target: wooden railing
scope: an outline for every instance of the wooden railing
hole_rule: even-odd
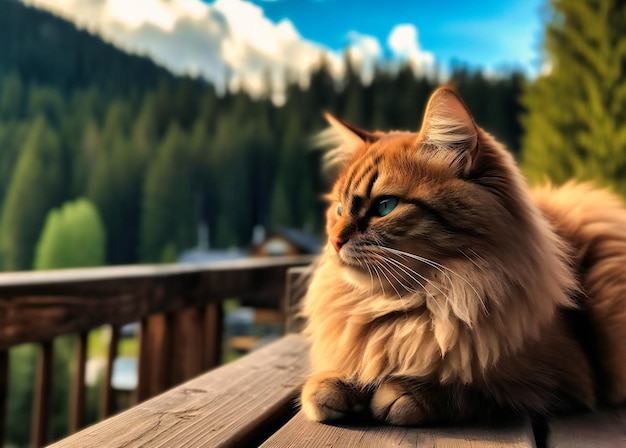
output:
[[[262,258],[207,265],[130,266],[42,272],[29,272],[0,274],[0,446],[4,440],[4,423],[6,419],[9,362],[8,349],[23,343],[36,343],[39,347],[35,400],[32,422],[31,445],[38,447],[46,444],[53,371],[53,340],[59,336],[72,335],[76,337],[71,395],[70,430],[75,432],[82,427],[85,405],[85,368],[87,357],[87,337],[89,330],[108,324],[111,330],[99,418],[105,418],[112,413],[112,393],[111,380],[114,360],[117,356],[120,326],[128,323],[140,322],[138,382],[134,398],[135,402],[140,402],[219,364],[222,344],[222,300],[241,296],[247,305],[278,307],[284,291],[286,269],[290,267],[309,264],[313,257],[297,257]]]
[[[524,448],[626,447],[626,409],[619,408],[541,419],[519,418],[493,425],[455,425],[412,427],[382,425],[363,415],[330,424],[323,424],[308,420],[299,408],[297,397],[309,372],[309,345],[305,337],[298,332],[303,322],[289,312],[288,334],[268,345],[237,360],[205,373],[55,443],[49,448],[143,448],[147,447],[224,448],[255,447],[266,448],[303,447],[423,447],[491,448],[498,447]],[[295,311],[304,291],[308,268],[290,268],[287,277],[286,305],[290,311]]]

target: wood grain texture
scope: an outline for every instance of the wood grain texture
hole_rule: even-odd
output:
[[[152,315],[142,321],[141,328],[138,376],[138,383],[135,393],[137,402],[143,401],[168,389],[171,384],[171,366],[172,340],[171,335],[173,327],[173,320],[171,315],[162,313]]]
[[[305,324],[305,320],[299,315],[301,301],[305,294],[308,286],[308,279],[312,269],[308,265],[289,268],[287,272],[285,298],[283,307],[287,316],[286,327],[287,332],[294,333],[300,332],[303,328]]]
[[[221,303],[210,303],[204,309],[202,327],[202,370],[205,371],[213,368],[221,364],[223,339],[223,319],[224,315],[223,308]]]
[[[100,414],[100,419],[106,418],[114,413],[115,407],[115,394],[113,390],[112,383],[114,363],[118,355],[118,350],[120,335],[120,328],[117,326],[110,326],[110,335],[108,347],[105,373],[101,391]]]
[[[81,429],[84,424],[86,397],[85,377],[86,371],[87,353],[88,333],[81,333],[76,339],[74,353],[72,361],[71,394],[71,398],[69,430],[73,433]]]
[[[45,341],[40,344],[39,349],[37,365],[37,373],[36,378],[32,425],[31,430],[31,445],[37,448],[45,445],[47,440],[48,427],[50,412],[50,402],[52,389],[53,371],[53,361],[54,351],[52,341]]]
[[[289,335],[239,360],[203,375],[107,420],[90,427],[51,446],[55,448],[118,448],[148,447],[155,448],[238,447],[255,442],[261,433],[271,427],[270,422],[275,423],[276,416],[288,414],[293,408],[294,400],[306,375],[308,347],[303,337],[298,335]]]
[[[287,267],[308,264],[314,259],[310,256],[250,259],[205,265],[132,266],[32,272],[0,273],[0,351],[19,344],[53,339],[60,335],[81,333],[105,324],[120,326],[124,324],[139,321],[150,314],[174,312],[186,308],[199,307],[231,297],[246,296],[247,303],[254,304],[255,297],[264,303],[268,297],[280,298],[283,294]]]
[[[171,357],[169,361],[169,367],[171,371],[170,380],[170,385],[177,385],[198,375],[203,372],[202,365],[203,335],[203,314],[201,309],[197,308],[189,308],[177,312],[174,316],[173,327],[173,331],[170,336],[172,341],[171,346]]]
[[[549,448],[621,448],[626,447],[626,408],[619,409],[608,409],[597,412],[551,419],[548,423],[549,427],[547,442]]]
[[[534,438],[530,423],[523,422],[507,427],[481,428],[471,427],[437,428],[412,428],[392,426],[370,425],[357,426],[351,425],[328,425],[307,420],[303,413],[299,412],[296,416],[263,444],[261,448],[275,448],[282,447],[305,448],[309,447],[342,448],[416,447],[451,448],[496,448],[500,447],[517,448],[535,448]]]

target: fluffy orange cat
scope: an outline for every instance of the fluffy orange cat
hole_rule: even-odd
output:
[[[327,421],[360,412],[391,424],[414,425],[492,418],[518,414],[533,415],[593,407],[600,401],[622,402],[626,397],[626,211],[615,197],[583,183],[529,190],[511,155],[485,131],[476,126],[468,110],[454,91],[444,86],[431,95],[420,132],[367,133],[328,116],[340,144],[327,154],[329,163],[340,172],[330,195],[327,217],[328,242],[311,281],[303,306],[311,348],[313,373],[302,390],[302,409],[311,420]]]

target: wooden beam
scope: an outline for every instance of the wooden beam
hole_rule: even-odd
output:
[[[609,448],[626,446],[626,407],[615,409],[606,409],[591,413],[586,413],[550,419],[548,423],[547,446],[551,448]]]
[[[50,410],[50,401],[52,388],[53,370],[53,358],[54,354],[52,341],[46,341],[39,344],[39,349],[36,379],[32,430],[31,435],[31,445],[37,448],[46,445]]]
[[[203,371],[202,361],[203,335],[203,313],[201,309],[195,308],[188,308],[177,312],[174,315],[173,329],[171,345],[171,355],[167,366],[163,367],[171,369],[170,385],[177,385],[198,375]]]
[[[253,304],[256,298],[265,303],[268,296],[278,301],[284,290],[286,269],[291,266],[311,263],[312,257],[283,257],[274,259],[250,259],[222,264],[200,265],[133,266],[45,272],[13,273],[0,273],[0,351],[19,344],[53,339],[61,335],[82,333],[105,324],[121,326],[127,323],[140,321],[151,314],[174,312],[184,308],[203,307],[227,298],[245,295],[247,302]]]
[[[332,425],[309,421],[301,411],[296,416],[260,446],[264,448],[284,448],[288,447],[299,448],[330,447],[392,447],[407,448],[421,447],[488,448],[536,448],[531,425],[525,421],[518,422],[505,427],[438,427],[420,428],[374,425],[370,421],[360,425],[341,423]]]
[[[120,328],[117,326],[110,326],[110,336],[107,353],[107,357],[105,375],[103,381],[101,393],[100,412],[100,419],[106,418],[115,412],[115,391],[113,390],[112,381],[115,361],[118,355],[120,332]]]
[[[209,303],[204,310],[204,318],[202,328],[202,369],[205,371],[220,365],[222,358],[223,330],[223,308],[221,303]]]
[[[71,433],[76,432],[82,428],[84,424],[86,397],[85,377],[87,357],[87,347],[88,333],[82,333],[76,338],[75,345],[75,349],[72,361],[71,396],[70,417],[69,427]]]
[[[171,387],[171,358],[172,348],[171,344],[172,322],[172,317],[162,313],[150,316],[142,321],[142,327],[140,341],[140,350],[138,374],[138,382],[135,397],[135,402],[141,402]]]
[[[293,267],[288,269],[286,279],[286,288],[283,308],[287,316],[286,321],[286,332],[298,333],[303,329],[305,322],[303,318],[299,315],[300,307],[303,298],[306,292],[308,285],[308,281],[311,271],[311,267],[307,266]]]

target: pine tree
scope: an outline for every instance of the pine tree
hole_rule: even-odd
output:
[[[526,133],[523,140],[524,164],[527,174],[534,180],[543,180],[547,176],[558,184],[572,177],[594,180],[601,184],[611,185],[622,194],[626,194],[626,81],[624,70],[626,63],[626,3],[620,0],[551,0],[551,18],[547,26],[545,38],[546,72],[527,88],[523,99],[528,111],[522,120]]]
[[[0,117],[4,119],[20,119],[23,115],[24,92],[22,80],[17,74],[13,73],[0,81]]]
[[[191,152],[187,139],[177,124],[171,125],[155,159],[151,162],[147,172],[143,192],[140,242],[143,261],[152,262],[162,261],[165,255],[170,262],[172,252],[177,253],[192,246],[196,235],[197,218],[194,212],[194,195],[192,179]]]
[[[41,232],[48,211],[62,202],[65,176],[62,170],[62,152],[58,137],[48,125],[45,119],[40,117],[35,121],[30,130],[30,134],[21,151],[16,168],[13,173],[2,210],[2,223],[0,227],[0,242],[5,270],[20,270],[31,269],[36,242]]]
[[[131,147],[129,134],[131,126],[129,105],[116,102],[110,107],[102,134],[99,139],[95,135],[93,144],[98,150],[85,153],[90,164],[87,176],[88,181],[85,196],[95,204],[106,227],[107,239],[107,261],[112,264],[125,264],[137,262],[138,256],[138,231],[139,227],[143,166],[145,157]]]

